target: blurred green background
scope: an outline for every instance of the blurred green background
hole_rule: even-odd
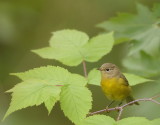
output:
[[[86,32],[91,37],[103,31],[103,30],[96,28],[95,25],[115,15],[119,12],[129,12],[136,13],[136,2],[139,2],[150,7],[156,2],[160,2],[160,0],[92,0],[0,0],[0,119],[2,119],[9,105],[11,97],[10,94],[6,94],[5,91],[11,88],[20,81],[20,80],[13,76],[10,76],[9,73],[16,72],[21,72],[37,67],[49,65],[59,65],[69,69],[69,71],[81,74],[83,75],[82,64],[77,67],[68,67],[63,65],[56,61],[43,59],[31,52],[30,50],[36,49],[48,46],[48,41],[51,36],[51,32],[63,29],[75,29]],[[52,125],[68,125],[73,124],[62,114],[64,113],[60,110],[59,103],[57,103],[52,112],[48,117],[47,111],[43,105],[36,107],[31,107],[16,112],[9,116],[5,121],[0,123],[0,125],[45,125],[43,124]],[[138,107],[134,106],[128,108],[128,110],[124,112],[123,117],[131,116],[143,116],[152,119],[160,117],[160,113],[157,112],[158,106],[149,102],[143,103]],[[112,62],[120,66],[123,58],[125,54],[126,45],[122,44],[114,47],[112,52],[96,63],[87,63],[87,67],[88,71],[93,68],[98,67],[105,62]],[[160,91],[160,84],[155,82],[154,84],[148,83],[138,85],[133,87],[133,91],[136,98],[149,97]],[[89,88],[93,91],[93,111],[104,108],[108,102],[101,91],[100,87],[93,86]],[[114,117],[117,112],[108,114]],[[124,50],[122,51],[119,53],[120,50]]]

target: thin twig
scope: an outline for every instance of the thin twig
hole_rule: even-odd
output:
[[[155,100],[149,100],[155,103],[160,105],[160,102],[159,102]]]
[[[120,120],[121,114],[122,116],[123,108],[120,108],[119,113],[117,119],[117,121]]]
[[[160,97],[160,93],[159,95],[153,96],[152,99]]]
[[[82,63],[83,65],[84,75],[87,79],[87,72],[86,63],[83,59]]]
[[[112,108],[106,109],[108,108],[104,109],[90,113],[89,112],[88,116],[97,114],[105,112],[111,112],[109,111],[119,110],[119,107],[114,107],[116,108]]]
[[[117,121],[120,120],[122,113],[125,107],[129,106],[130,105],[136,103],[134,102],[147,101],[151,101],[152,102],[160,105],[160,102],[159,102],[153,99],[160,97],[158,94],[157,96],[156,96],[149,98],[138,99],[125,104],[121,106],[107,109],[104,109],[90,113],[89,112],[88,116],[101,113],[106,112],[108,112],[118,110],[119,112],[118,116],[117,117]]]

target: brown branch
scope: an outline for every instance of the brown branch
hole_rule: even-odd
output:
[[[160,97],[160,95],[158,95],[150,98],[148,98],[138,99],[125,104],[121,106],[107,109],[104,109],[90,113],[87,115],[90,116],[96,114],[103,113],[104,112],[108,112],[118,110],[119,112],[118,116],[117,117],[117,121],[120,120],[122,113],[125,107],[129,106],[130,105],[136,103],[134,102],[147,101],[151,101],[152,102],[160,105],[160,102],[159,102],[153,99]]]
[[[87,79],[87,72],[86,63],[83,59],[82,63],[83,65],[84,75]]]

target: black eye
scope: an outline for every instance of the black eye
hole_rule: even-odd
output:
[[[106,69],[106,71],[109,71],[109,69]]]

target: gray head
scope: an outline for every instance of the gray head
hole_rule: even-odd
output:
[[[119,69],[115,64],[109,63],[104,63],[99,69],[101,72],[102,77],[107,78],[118,77],[122,74],[121,73]]]

